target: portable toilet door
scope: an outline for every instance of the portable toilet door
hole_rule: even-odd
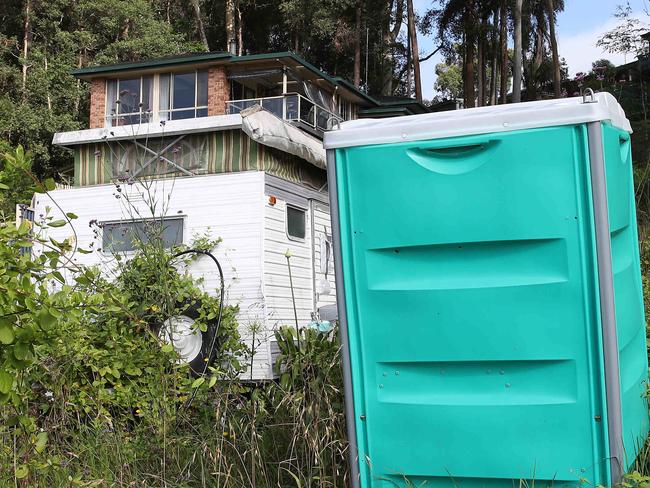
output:
[[[342,329],[344,372],[353,487],[411,486],[511,487],[526,479],[541,486],[613,485],[632,464],[649,430],[646,396],[647,361],[630,146],[630,125],[615,98],[603,92],[591,97],[523,103],[390,119],[350,121],[325,136],[334,237],[338,305]]]

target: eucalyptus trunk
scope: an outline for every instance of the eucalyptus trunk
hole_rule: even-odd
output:
[[[498,62],[499,42],[498,30],[499,20],[499,15],[498,8],[495,8],[493,15],[493,26],[490,47],[491,47],[490,72],[489,99],[489,105],[497,105],[497,76],[498,78],[497,69]]]
[[[381,93],[384,95],[393,95],[394,60],[392,52],[393,47],[398,36],[403,22],[404,8],[404,0],[391,0],[386,18],[383,39],[383,81]],[[393,9],[393,5],[395,5],[395,19],[392,29],[390,26],[390,22]]]
[[[360,1],[358,1],[356,6],[355,19],[354,49],[353,81],[355,86],[359,87],[361,83],[361,42],[362,10],[362,5]]]
[[[23,28],[22,73],[22,86],[23,98],[26,98],[26,90],[28,67],[28,59],[32,36],[31,33],[31,20],[32,0],[26,0],[24,11]]]
[[[514,51],[513,74],[513,81],[512,100],[515,104],[521,101],[522,67],[523,58],[522,41],[523,43],[522,32],[522,6],[523,0],[515,0],[514,19]]]
[[[238,0],[236,1],[237,21],[237,50],[239,56],[243,55],[244,51],[243,38],[243,26],[242,15],[240,5],[240,1]]]
[[[413,68],[415,88],[415,97],[418,101],[422,101],[422,93],[421,80],[420,65],[418,44],[413,5],[413,0],[407,0],[407,8],[408,28],[410,51],[411,56],[410,57],[413,64]]]
[[[543,33],[542,26],[538,24],[535,34],[535,52],[530,67],[527,86],[528,101],[535,101],[538,97],[538,84],[539,74],[543,60],[543,51],[544,47],[543,42]]]
[[[464,106],[468,108],[474,107],[476,94],[475,89],[475,33],[474,16],[475,4],[474,0],[465,0],[465,9],[463,15],[463,19],[465,38],[465,56],[463,69],[464,97]]]
[[[210,51],[209,46],[205,31],[200,8],[200,0],[192,0],[192,6],[194,13],[196,23],[196,27],[199,34],[200,39],[205,51]]]
[[[561,75],[557,41],[555,29],[555,25],[556,21],[554,4],[554,0],[547,0],[547,9],[549,28],[549,34],[552,54],[553,68],[554,95],[557,99],[561,97]]]
[[[506,0],[501,0],[499,9],[500,13],[500,49],[501,53],[500,72],[500,103],[503,104],[507,103],[508,67],[509,63],[507,45],[507,9]]]
[[[477,65],[476,67],[478,71],[477,75],[477,84],[478,98],[477,103],[479,107],[485,105],[485,46],[484,37],[481,35],[478,40]]]
[[[237,42],[237,38],[235,17],[236,13],[236,5],[235,0],[226,0],[225,5],[225,18],[226,40],[226,50],[232,54],[237,54],[232,52],[232,44]],[[198,0],[193,0],[194,2],[198,2]]]

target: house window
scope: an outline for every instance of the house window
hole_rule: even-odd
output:
[[[159,83],[160,87],[160,95],[159,112],[161,120],[174,120],[200,117],[204,117],[208,115],[207,103],[208,101],[208,72],[203,70],[181,73],[161,74]]]
[[[286,207],[286,231],[289,239],[298,240],[304,240],[306,233],[306,210],[288,205]]]
[[[136,124],[149,122],[151,117],[153,89],[152,91],[153,80],[153,76],[144,76],[140,77],[113,79],[108,81],[107,88],[107,120],[109,126],[114,126]]]
[[[162,219],[156,219],[138,220],[122,222],[104,223],[103,228],[102,244],[104,252],[127,252],[135,250],[139,245],[147,243],[156,239],[161,239],[164,248],[169,248],[179,245],[183,243],[183,218],[164,218]]]

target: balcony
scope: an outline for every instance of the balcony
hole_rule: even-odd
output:
[[[140,111],[142,112],[137,112],[121,114],[112,114],[105,117],[105,127],[116,127],[128,125],[139,125],[149,123],[153,121],[153,111]]]
[[[334,124],[341,122],[343,118],[299,94],[293,93],[279,96],[227,101],[227,114],[238,114],[243,110],[254,105],[258,105],[280,118],[321,138],[324,131],[331,129]]]

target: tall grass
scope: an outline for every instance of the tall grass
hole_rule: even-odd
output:
[[[308,329],[301,332],[300,349],[294,343],[295,330],[283,330],[276,335],[282,351],[278,366],[283,372],[280,380],[256,384],[235,379],[223,382],[198,396],[189,408],[179,413],[176,419],[157,418],[146,421],[125,411],[121,416],[113,412],[110,422],[95,422],[89,417],[71,418],[66,412],[63,396],[39,417],[39,426],[49,432],[48,447],[39,455],[32,454],[30,474],[22,479],[15,478],[12,466],[25,462],[24,456],[17,460],[13,434],[5,429],[0,439],[0,486],[221,487],[235,488],[300,486],[305,487],[344,487],[347,474],[345,431],[338,346],[334,333],[322,335]],[[150,380],[162,384],[169,380],[165,371],[160,369]],[[152,409],[162,416],[170,414],[164,408]],[[19,442],[30,442],[22,436]]]

